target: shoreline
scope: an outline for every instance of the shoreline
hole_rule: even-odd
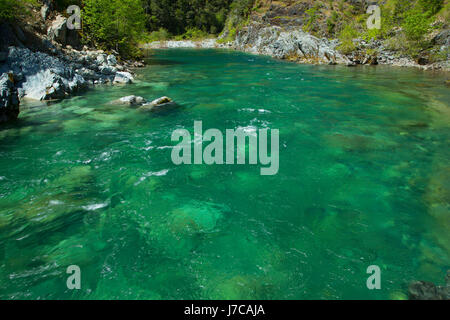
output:
[[[141,48],[145,50],[162,49],[229,49],[235,51],[271,57],[279,60],[295,62],[299,64],[322,65],[341,65],[350,67],[366,65],[377,66],[375,65],[404,68],[413,68],[427,71],[445,73],[450,72],[450,61],[444,61],[432,64],[422,65],[408,58],[402,57],[386,61],[386,62],[376,59],[376,63],[371,62],[370,57],[367,56],[366,63],[356,62],[352,61],[347,55],[343,55],[332,49],[331,52],[333,59],[329,60],[316,56],[295,59],[288,56],[278,56],[269,50],[263,52],[258,48],[254,46],[244,46],[236,44],[236,41],[225,43],[219,43],[217,38],[199,40],[175,40],[155,41],[141,45]],[[319,52],[320,48],[316,51]],[[356,53],[352,53],[354,56]]]

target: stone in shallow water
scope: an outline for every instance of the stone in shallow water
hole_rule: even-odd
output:
[[[158,111],[162,111],[169,110],[175,107],[177,107],[177,104],[170,98],[165,96],[160,98],[156,99],[149,103],[142,105],[139,109],[139,110],[156,112]]]
[[[409,295],[409,300],[450,300],[450,269],[446,276],[446,286],[437,286],[431,282],[421,281],[414,281],[410,284],[408,289]]]
[[[120,71],[116,73],[113,82],[116,83],[129,84],[133,82],[134,78],[133,77],[129,72]]]
[[[146,103],[146,101],[143,97],[132,95],[124,97],[123,97],[119,99],[112,102],[112,104],[120,105],[139,106],[140,106]]]
[[[197,203],[193,203],[176,210],[172,213],[171,218],[172,230],[179,232],[184,232],[188,229],[194,232],[208,232],[213,230],[216,226],[218,220],[222,218],[223,214],[218,210],[208,204]]]

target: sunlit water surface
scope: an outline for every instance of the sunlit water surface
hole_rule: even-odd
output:
[[[377,67],[357,68],[300,65],[234,52],[206,50],[169,50],[156,52],[145,69],[138,71],[137,83],[128,86],[98,87],[79,96],[46,106],[31,102],[23,104],[19,121],[0,130],[0,299],[362,299],[405,298],[409,281],[419,279],[441,283],[450,264],[449,189],[450,132],[449,91],[443,76],[417,70]],[[203,129],[268,128],[280,130],[280,170],[276,176],[261,176],[259,165],[174,165],[171,160],[171,133],[176,128],[193,129],[194,120],[203,120]],[[110,101],[130,94],[139,95],[151,100],[167,94],[181,106],[167,113],[150,113],[124,106],[110,105]],[[82,273],[82,290],[68,290],[66,268],[70,265],[79,265]],[[377,264],[382,270],[382,290],[368,290],[366,268]]]

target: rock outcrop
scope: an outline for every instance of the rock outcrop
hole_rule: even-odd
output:
[[[6,61],[0,68],[0,72],[7,72],[12,71],[17,77],[17,86],[20,98],[24,97],[39,100],[60,99],[84,89],[90,85],[111,83],[130,83],[134,80],[130,71],[117,71],[120,70],[126,70],[126,66],[117,64],[117,58],[113,55],[108,56],[102,51],[91,51],[87,50],[81,51],[70,49],[58,51],[56,56],[52,56],[48,54],[40,52],[33,52],[26,48],[10,47]]]
[[[17,119],[19,112],[19,99],[17,89],[14,83],[14,78],[13,74],[4,73],[0,78],[0,123],[9,121]]]
[[[278,26],[272,26],[266,27],[259,24],[251,24],[243,29],[239,32],[233,45],[235,49],[251,53],[268,55],[280,59],[285,59],[311,63],[334,64],[346,64],[350,63],[349,59],[335,50],[338,44],[338,41],[330,41],[326,39],[320,39],[302,31],[297,28],[292,28],[284,29]]]

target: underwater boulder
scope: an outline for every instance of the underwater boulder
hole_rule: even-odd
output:
[[[175,107],[177,107],[177,104],[170,98],[166,96],[164,96],[157,99],[156,99],[149,103],[144,104],[138,109],[145,111],[153,111],[151,112],[164,111],[169,110]]]
[[[121,105],[136,106],[140,106],[146,103],[147,102],[143,97],[131,95],[129,96],[123,97],[119,99],[112,102],[112,104]]]

